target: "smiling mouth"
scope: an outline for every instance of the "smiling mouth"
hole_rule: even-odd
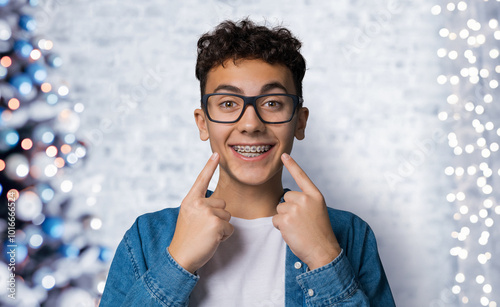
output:
[[[238,153],[243,156],[251,158],[259,156],[270,150],[272,146],[270,145],[243,145],[245,146],[239,145],[235,145],[231,147]]]

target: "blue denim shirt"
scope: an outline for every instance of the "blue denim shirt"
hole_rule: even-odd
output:
[[[390,307],[395,305],[387,279],[378,254],[375,236],[367,223],[352,213],[328,208],[328,212],[333,230],[342,249],[341,254],[329,264],[311,271],[287,246],[285,266],[285,306],[373,306]],[[100,306],[188,306],[189,297],[199,278],[184,269],[172,258],[167,249],[174,234],[179,208],[168,208],[160,211],[141,215],[125,234],[117,249],[110,268]]]

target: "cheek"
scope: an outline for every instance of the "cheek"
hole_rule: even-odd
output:
[[[222,129],[225,127],[220,127],[212,125],[208,125],[208,129],[210,145],[213,151],[214,150],[220,149],[225,146],[225,142],[227,138],[228,133],[227,129]]]
[[[278,134],[278,131],[277,134],[281,141],[282,145],[283,147],[284,145],[284,149],[288,151],[292,148],[294,140],[294,129],[293,129],[289,127],[289,129],[285,129]]]

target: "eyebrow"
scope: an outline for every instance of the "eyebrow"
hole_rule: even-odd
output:
[[[222,85],[217,86],[213,92],[216,93],[220,91],[228,91],[240,94],[244,93],[243,92],[241,89],[235,86],[230,85],[226,84],[220,84]]]
[[[273,82],[265,85],[261,88],[261,93],[265,93],[275,89],[280,89],[284,91],[286,93],[288,93],[288,91],[286,87],[280,83],[278,82]]]
[[[285,86],[278,82],[271,82],[261,87],[261,94],[266,93],[272,90],[276,89],[280,89],[284,91],[286,93],[288,93],[287,89]],[[227,91],[236,93],[241,94],[243,94],[243,91],[239,88],[235,86],[227,84],[222,84],[218,86],[217,86],[213,92],[216,93],[220,91]]]

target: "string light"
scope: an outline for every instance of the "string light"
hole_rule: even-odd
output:
[[[30,58],[35,61],[39,60],[40,59],[42,55],[41,51],[37,49],[33,49],[30,53]]]
[[[440,16],[446,24],[440,27],[437,34],[442,38],[443,45],[437,50],[437,55],[444,63],[447,70],[438,75],[436,80],[439,85],[446,86],[449,91],[446,101],[437,116],[441,122],[454,122],[453,130],[448,133],[448,146],[455,155],[452,163],[445,167],[444,173],[455,182],[455,189],[446,193],[446,201],[457,210],[453,215],[458,230],[452,231],[451,237],[457,245],[450,249],[450,255],[457,258],[457,265],[454,280],[455,284],[451,286],[451,292],[458,296],[458,301],[465,305],[496,307],[498,303],[490,296],[500,291],[494,289],[495,285],[489,281],[488,274],[478,274],[478,272],[487,272],[492,258],[498,259],[498,255],[492,256],[491,240],[497,219],[500,214],[499,191],[493,183],[499,180],[500,168],[494,155],[500,150],[500,123],[496,115],[499,109],[495,96],[499,97],[498,93],[500,66],[496,63],[500,55],[498,44],[500,37],[497,19],[483,16],[481,12],[490,12],[492,16],[498,16],[499,6],[487,1],[468,3],[462,1],[447,3],[444,10],[438,4],[431,7],[431,15]],[[469,83],[457,87],[462,82]]]
[[[46,82],[41,84],[41,88],[42,92],[47,93],[51,91],[52,89],[52,87],[50,83],[49,83]]]
[[[8,107],[12,110],[17,110],[20,106],[20,102],[19,100],[15,98],[11,98],[8,103]]]
[[[28,138],[26,138],[21,142],[21,146],[24,150],[28,150],[32,148],[33,144],[32,140]]]
[[[54,164],[57,168],[61,168],[65,166],[65,161],[62,157],[58,157],[54,160]]]
[[[10,67],[12,64],[12,60],[9,56],[5,56],[0,59],[0,65],[4,66],[6,68]]]

